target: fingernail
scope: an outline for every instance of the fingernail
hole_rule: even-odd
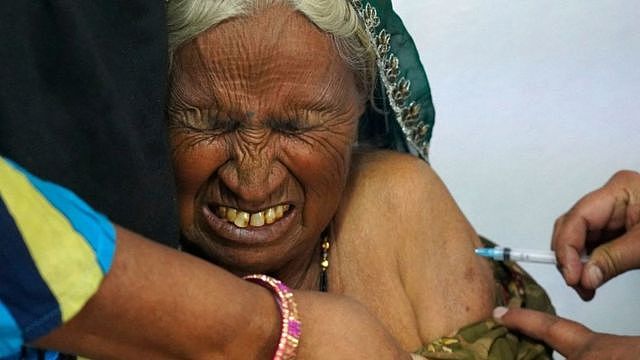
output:
[[[600,286],[603,280],[603,274],[601,270],[597,265],[593,264],[588,264],[587,267],[587,275],[588,275],[587,279],[592,289],[595,289]]]
[[[496,307],[493,311],[493,315],[494,319],[499,320],[505,315],[508,310],[508,308],[500,306],[498,307]]]

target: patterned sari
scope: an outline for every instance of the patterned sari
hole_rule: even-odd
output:
[[[483,360],[488,359],[496,359],[539,360],[552,359],[552,350],[540,342],[515,333],[496,323],[493,318],[463,327],[452,336],[442,337],[424,346],[415,352],[429,359]],[[496,289],[495,306],[520,307],[554,313],[554,309],[544,289],[539,285],[519,266],[514,262],[492,262]],[[482,239],[486,246],[491,247],[495,245],[486,239]]]

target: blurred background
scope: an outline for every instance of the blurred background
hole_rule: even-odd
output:
[[[428,74],[437,113],[431,150],[431,163],[447,185],[461,208],[478,232],[505,246],[548,249],[554,220],[573,205],[582,195],[604,184],[615,171],[622,169],[640,170],[640,9],[640,2],[633,0],[604,1],[586,0],[551,1],[475,0],[394,0],[394,6],[413,36]],[[628,273],[602,287],[591,302],[585,303],[567,286],[553,265],[522,264],[547,289],[559,314],[580,322],[597,331],[640,336],[640,271]]]

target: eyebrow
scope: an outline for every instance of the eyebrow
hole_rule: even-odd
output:
[[[302,94],[300,97],[296,97],[297,102],[307,109],[320,112],[335,111],[339,111],[349,106],[346,100],[347,92],[344,80],[338,77],[335,73],[331,75],[328,81],[321,83],[316,83],[306,94]],[[334,88],[334,92],[330,90]]]

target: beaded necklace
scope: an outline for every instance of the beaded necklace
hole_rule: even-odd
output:
[[[325,234],[322,241],[321,248],[321,257],[320,266],[321,270],[319,282],[319,290],[322,292],[328,292],[328,273],[327,273],[329,266],[329,262],[328,258],[330,246],[329,239],[329,235]]]

